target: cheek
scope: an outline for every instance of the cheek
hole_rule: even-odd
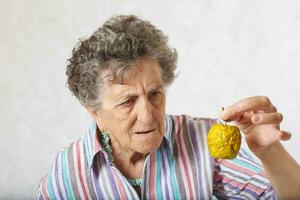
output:
[[[118,114],[117,121],[118,121],[117,124],[118,127],[122,133],[131,134],[132,130],[136,120],[134,119],[136,119],[134,115],[130,114],[125,115],[121,112],[118,112],[120,113],[116,113]]]
[[[155,110],[153,113],[153,115],[155,119],[158,123],[161,135],[162,134],[166,133],[165,132],[165,113],[164,109],[160,109],[162,110]]]
[[[127,119],[130,114],[131,108],[129,107],[123,107],[121,106],[115,109],[115,115],[122,121]]]
[[[106,128],[117,135],[122,134],[122,138],[124,135],[124,133],[129,133],[133,122],[132,118],[125,115],[121,112],[117,110],[116,110],[112,112],[106,112],[103,114],[102,115],[104,119],[105,124],[104,122]]]
[[[153,112],[153,115],[156,120],[158,123],[161,135],[162,134],[166,133],[165,132],[165,96],[162,96],[161,100],[160,101],[159,105],[156,106]]]
[[[164,109],[165,105],[165,94],[163,94],[158,97],[153,101],[155,103],[153,103],[156,108],[160,109]]]

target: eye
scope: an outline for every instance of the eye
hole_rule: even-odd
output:
[[[161,92],[159,91],[155,91],[150,93],[150,98],[155,98],[160,96],[161,94]]]
[[[127,100],[120,105],[122,105],[126,107],[129,106],[134,103],[135,99],[136,98],[131,98]]]
[[[161,94],[161,92],[159,91],[154,91],[152,94],[152,96],[157,96]]]

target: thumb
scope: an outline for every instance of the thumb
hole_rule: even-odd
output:
[[[292,135],[290,132],[284,131],[279,131],[279,139],[283,141],[285,141],[290,139]]]

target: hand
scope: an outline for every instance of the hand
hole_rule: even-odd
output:
[[[249,148],[252,152],[258,156],[266,151],[270,147],[274,144],[282,140],[286,140],[290,139],[291,135],[290,133],[286,131],[280,130],[280,123],[282,122],[283,118],[282,114],[278,112],[276,108],[272,104],[268,97],[261,96],[257,96],[244,99],[230,106],[223,111],[220,116],[222,120],[229,122],[229,121],[233,121],[236,126],[245,134],[245,139],[247,143]]]

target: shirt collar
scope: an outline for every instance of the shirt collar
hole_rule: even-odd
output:
[[[89,129],[83,138],[88,164],[89,167],[91,167],[94,159],[95,157],[98,153],[102,153],[106,161],[109,161],[108,156],[104,149],[102,148],[97,132],[98,127],[95,121],[93,121]],[[166,114],[165,117],[165,129],[166,131],[163,140],[167,141],[167,145],[172,152],[173,148],[172,150],[173,143],[172,134],[173,125],[172,121],[171,116]]]

